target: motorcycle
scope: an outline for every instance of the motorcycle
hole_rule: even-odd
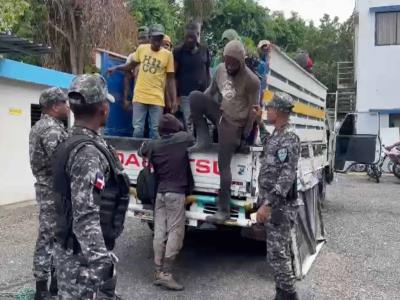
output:
[[[384,151],[385,155],[389,158],[392,164],[391,167],[392,172],[394,175],[395,176],[400,179],[400,151],[399,147],[394,147],[392,148],[385,148]]]
[[[384,170],[390,173],[393,173],[396,177],[400,179],[400,150],[394,146],[393,148],[382,146],[382,154],[380,159],[378,163],[374,164],[367,165],[367,172],[368,176],[374,179],[378,183],[380,182],[380,178]]]

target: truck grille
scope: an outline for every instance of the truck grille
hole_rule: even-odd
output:
[[[217,209],[216,205],[212,204],[207,204],[204,206],[203,213],[208,214],[215,214],[217,210]],[[230,214],[231,218],[236,218],[236,220],[239,216],[239,209],[236,207],[231,207],[231,209]]]

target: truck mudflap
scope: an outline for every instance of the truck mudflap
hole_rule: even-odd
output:
[[[320,188],[318,184],[306,191],[299,192],[299,197],[302,201],[302,205],[299,206],[297,222],[291,233],[292,237],[291,249],[293,254],[293,263],[295,274],[298,279],[302,279],[307,274],[326,241],[325,236],[325,230],[322,215],[322,196]]]
[[[312,187],[304,191],[299,191],[299,204],[297,222],[293,228],[291,234],[291,240],[292,262],[294,269],[296,278],[300,280],[307,274],[326,241],[325,236],[325,231],[322,216],[322,207],[323,195],[318,183]],[[254,224],[250,227],[242,228],[242,236],[256,240],[264,241],[266,237],[265,227]]]

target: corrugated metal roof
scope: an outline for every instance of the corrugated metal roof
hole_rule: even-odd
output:
[[[0,33],[0,54],[13,54],[36,55],[43,55],[51,52],[52,51],[51,47],[46,46],[41,44],[36,44],[26,39],[22,38],[9,34],[4,33]]]

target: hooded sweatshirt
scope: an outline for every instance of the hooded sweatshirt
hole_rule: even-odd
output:
[[[194,138],[191,133],[183,131],[183,124],[171,114],[166,114],[161,117],[159,125],[160,139],[144,142],[139,151],[139,155],[147,157],[151,155],[150,159],[155,172],[158,188],[158,193],[166,193],[168,192],[185,194],[193,181],[188,157],[187,148],[194,144]]]
[[[212,82],[206,93],[212,95],[219,94],[221,101],[220,109],[221,109],[223,117],[228,121],[239,127],[250,129],[252,125],[249,117],[252,110],[252,106],[258,103],[259,96],[260,82],[258,78],[245,64],[245,50],[242,43],[236,40],[228,42],[224,49],[224,56],[230,56],[240,61],[241,66],[239,71],[234,77],[228,74],[224,63],[219,64]]]

